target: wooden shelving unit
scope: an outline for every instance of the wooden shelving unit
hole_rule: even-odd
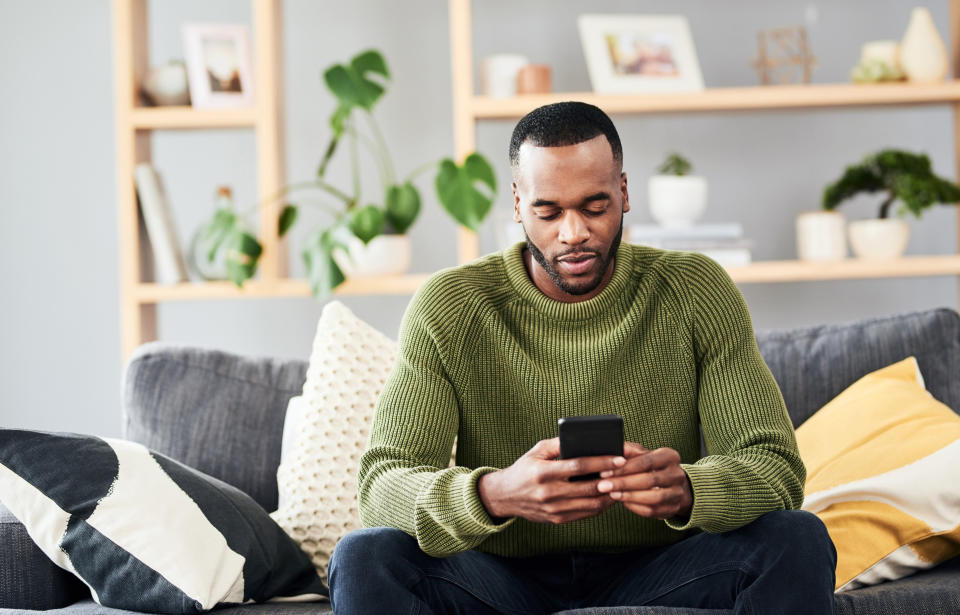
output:
[[[779,111],[788,110],[946,104],[952,107],[954,144],[957,162],[957,177],[960,177],[960,79],[933,84],[824,84],[715,88],[699,92],[632,95],[602,95],[589,92],[573,92],[494,98],[475,95],[474,88],[470,0],[449,0],[455,134],[455,151],[460,158],[475,149],[477,123],[487,120],[518,119],[538,106],[565,100],[580,100],[597,106],[612,114],[646,114],[735,112],[764,110]],[[732,278],[739,283],[759,283],[927,276],[960,275],[960,254],[911,256],[891,261],[868,261],[849,259],[836,263],[824,264],[799,261],[760,261],[744,267],[727,268]],[[949,0],[950,20],[950,46],[955,67],[960,59],[960,0]],[[461,258],[477,253],[477,242],[472,233],[461,230]],[[957,233],[960,246],[960,220]]]

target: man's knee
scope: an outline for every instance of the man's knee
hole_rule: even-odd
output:
[[[798,558],[825,558],[835,564],[836,555],[833,543],[825,526],[818,516],[809,512],[800,510],[781,510],[764,514],[750,525],[752,531],[763,535],[764,542],[779,546],[782,551]]]
[[[330,559],[330,572],[331,576],[337,571],[348,571],[354,567],[368,575],[374,568],[382,566],[388,569],[399,559],[407,560],[417,555],[420,550],[415,539],[398,529],[385,527],[359,529],[350,532],[339,540]]]

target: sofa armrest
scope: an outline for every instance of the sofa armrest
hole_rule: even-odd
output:
[[[27,533],[26,529],[7,508],[0,502],[0,608],[43,610],[63,607],[91,596],[84,584],[72,574],[56,566],[36,545]]]

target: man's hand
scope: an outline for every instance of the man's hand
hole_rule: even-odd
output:
[[[692,489],[685,471],[680,467],[681,457],[675,449],[661,448],[651,451],[636,443],[625,442],[626,464],[618,469],[602,472],[597,488],[601,493],[608,493],[613,500],[622,502],[630,511],[640,516],[661,519],[689,516],[693,501]]]
[[[559,524],[591,517],[601,513],[615,502],[610,496],[597,490],[599,479],[569,482],[570,476],[614,470],[626,465],[627,459],[617,456],[584,457],[559,461],[559,438],[553,438],[539,442],[513,464],[505,469],[483,475],[477,485],[479,495],[490,516],[502,518],[518,516],[531,521]]]

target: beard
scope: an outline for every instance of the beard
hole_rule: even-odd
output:
[[[544,270],[559,289],[567,294],[577,296],[589,293],[596,289],[602,281],[612,260],[616,254],[622,239],[623,223],[623,217],[621,216],[620,226],[606,253],[602,254],[595,250],[587,250],[576,248],[556,255],[552,260],[548,260],[541,250],[531,241],[524,227],[524,234],[527,248],[537,262]],[[600,264],[597,272],[589,280],[573,283],[566,280],[560,273],[558,269],[559,258],[568,254],[578,252],[595,253]]]

